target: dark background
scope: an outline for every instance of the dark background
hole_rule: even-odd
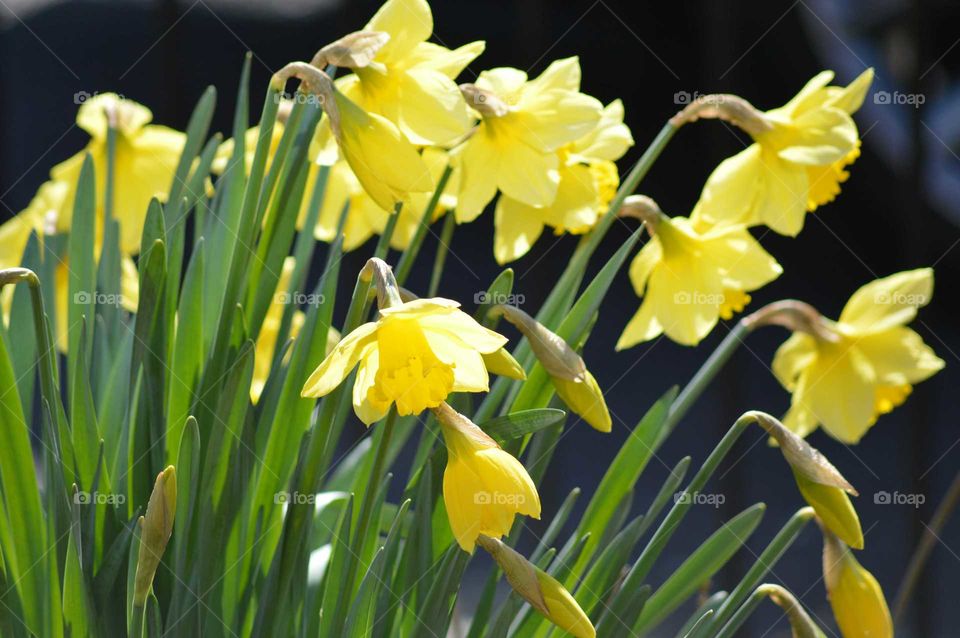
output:
[[[956,401],[960,344],[954,289],[960,281],[960,157],[960,86],[951,83],[960,60],[960,5],[954,2],[848,1],[699,2],[434,0],[436,40],[451,46],[485,38],[488,49],[462,77],[467,81],[484,68],[509,64],[538,74],[552,59],[577,54],[582,60],[584,90],[606,102],[621,97],[637,144],[620,165],[634,161],[677,107],[675,93],[734,92],[767,109],[785,103],[816,71],[832,67],[845,84],[870,65],[877,68],[876,90],[923,96],[923,106],[877,104],[871,94],[857,116],[864,147],[839,200],[808,217],[804,231],[796,241],[760,231],[763,244],[786,268],[783,277],[755,294],[753,306],[786,297],[804,299],[835,318],[851,292],[872,278],[929,264],[936,268],[937,293],[914,326],[947,363],[945,371],[917,387],[905,406],[882,418],[860,446],[846,448],[819,432],[810,438],[862,493],[857,502],[868,546],[858,557],[878,578],[892,603],[911,551],[960,464]],[[227,131],[243,52],[253,51],[254,96],[258,96],[271,72],[292,59],[307,59],[324,43],[363,26],[379,2],[330,0],[258,3],[229,0],[115,2],[0,0],[0,220],[23,209],[53,164],[82,148],[87,136],[73,124],[76,92],[115,91],[152,107],[157,122],[181,129],[205,85],[214,84],[220,95],[215,130]],[[615,283],[587,351],[587,362],[606,392],[615,423],[612,435],[601,436],[580,422],[565,436],[542,490],[545,517],[551,516],[570,489],[580,485],[588,494],[640,416],[669,385],[686,381],[730,328],[723,324],[696,350],[662,340],[614,354],[613,345],[638,303],[623,271]],[[766,518],[747,546],[719,576],[713,588],[731,587],[789,515],[802,504],[782,459],[756,436],[746,436],[707,490],[725,497],[722,507],[699,506],[664,554],[655,584],[722,522],[757,500],[768,503]],[[785,333],[770,328],[753,336],[648,467],[639,487],[638,507],[645,507],[670,467],[688,453],[699,464],[739,413],[751,408],[782,414],[789,400],[767,368]],[[671,214],[687,215],[712,167],[744,146],[742,139],[721,124],[706,122],[682,129],[640,187]],[[918,636],[953,636],[960,619],[955,599],[960,583],[960,519],[945,528],[901,633]],[[469,303],[499,272],[492,258],[492,214],[457,233],[440,293]],[[835,635],[821,580],[819,535],[811,525],[769,577],[790,587],[821,620],[828,635]],[[545,234],[531,253],[513,265],[529,311],[535,311],[574,248],[575,239]],[[786,636],[789,630],[772,607],[763,607],[743,635]],[[880,491],[923,495],[922,507],[875,504],[874,495]],[[410,282],[411,288],[426,287],[435,241],[430,239]],[[615,225],[597,255],[609,256],[634,226]],[[345,273],[355,272],[370,251],[369,246],[347,258]]]

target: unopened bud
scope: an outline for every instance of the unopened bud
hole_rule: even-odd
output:
[[[527,338],[536,357],[550,376],[577,382],[584,381],[586,374],[586,367],[583,360],[564,339],[544,326],[524,311],[515,306],[500,304],[492,307],[488,312],[490,317],[502,316],[519,330]]]
[[[892,619],[882,590],[875,577],[858,562],[848,547],[824,525],[820,525],[824,535],[823,568],[824,582],[836,622],[843,636],[869,636],[873,638],[892,638],[894,634]]]
[[[486,550],[500,566],[513,590],[556,626],[578,638],[594,638],[596,634],[594,627],[573,596],[555,579],[535,566],[515,550],[496,539],[481,535],[477,540],[478,544]]]
[[[143,606],[150,591],[156,571],[172,532],[177,498],[176,474],[174,466],[168,466],[163,472],[159,473],[149,500],[145,515],[140,517],[140,544],[135,579],[133,603],[138,606]]]
[[[777,442],[784,457],[792,469],[798,488],[807,503],[812,506],[822,522],[849,545],[862,550],[864,542],[860,521],[847,494],[858,495],[857,491],[825,457],[802,438],[785,427],[780,421],[769,415],[761,412],[753,412],[757,422]]]
[[[360,280],[368,282],[373,281],[377,293],[378,307],[382,309],[403,304],[400,291],[391,267],[381,259],[375,257],[369,259],[359,274]]]

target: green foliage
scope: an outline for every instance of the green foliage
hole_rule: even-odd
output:
[[[516,595],[496,596],[503,576],[496,567],[461,550],[451,536],[442,495],[446,453],[433,418],[388,416],[345,455],[342,447],[359,432],[350,415],[350,381],[317,402],[299,397],[305,379],[324,358],[339,286],[356,273],[341,273],[342,237],[319,249],[311,231],[297,232],[296,220],[306,201],[306,229],[312,228],[324,196],[326,169],[311,192],[306,188],[307,152],[322,110],[304,100],[296,102],[269,163],[269,147],[279,101],[275,89],[267,91],[253,160],[248,166],[240,143],[216,180],[209,173],[220,138],[208,131],[217,101],[212,87],[203,94],[189,122],[184,150],[165,203],[153,199],[147,211],[138,261],[139,301],[136,314],[97,299],[119,299],[121,268],[117,222],[105,220],[99,266],[94,253],[95,179],[93,161],[84,161],[69,238],[30,239],[23,261],[36,275],[3,271],[3,284],[15,286],[9,323],[0,342],[0,632],[4,635],[198,635],[445,636],[460,603],[472,637],[556,635],[552,624]],[[720,527],[662,583],[647,582],[650,569],[692,505],[687,497],[700,491],[743,429],[732,430],[681,491],[691,460],[683,459],[669,472],[650,503],[636,503],[637,486],[668,429],[677,390],[668,390],[638,422],[595,490],[573,491],[556,512],[543,512],[548,524],[529,559],[570,590],[604,636],[647,634],[682,607],[724,566],[758,525],[764,507],[756,504]],[[527,382],[499,378],[473,417],[487,434],[508,449],[526,450],[532,476],[539,482],[570,415],[554,406],[552,385],[524,342],[513,353],[530,373]],[[673,132],[667,126],[626,180],[599,227],[583,240],[539,314],[540,321],[576,347],[583,347],[611,284],[640,240],[638,229],[580,291],[590,258],[626,196],[633,191]],[[145,605],[134,604],[132,590],[141,540],[140,524],[158,474],[168,465],[177,466],[174,528]],[[275,293],[307,290],[316,251],[325,258],[308,307],[283,307],[268,378],[256,405],[249,398],[259,339]],[[70,261],[68,326],[55,326],[52,297],[54,261],[65,249]],[[727,619],[767,571],[756,566],[729,598],[716,597],[688,621],[690,629],[709,611]],[[358,279],[341,330],[346,333],[371,316],[371,284]],[[232,137],[241,140],[248,127],[250,56],[241,73]],[[479,601],[461,601],[460,580],[473,560],[490,573]],[[433,196],[397,274],[402,284],[425,239],[439,196]],[[490,300],[508,297],[515,287],[509,268],[493,282],[476,316],[488,326]],[[760,560],[776,561],[800,531],[795,523],[783,531]],[[298,259],[287,291],[277,291],[282,264],[291,252]],[[65,365],[54,365],[57,327],[68,336]],[[395,215],[377,245],[376,255],[386,258]],[[520,521],[507,540],[514,547],[528,530]],[[411,447],[415,461],[408,467],[402,452]],[[294,340],[294,315],[305,312]],[[42,436],[31,446],[34,425]]]

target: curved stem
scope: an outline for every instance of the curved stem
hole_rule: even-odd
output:
[[[925,531],[919,543],[910,560],[901,585],[896,597],[894,608],[894,618],[899,621],[908,607],[912,596],[919,582],[920,577],[932,551],[939,539],[941,532],[960,501],[960,471],[958,471],[942,501],[938,505],[929,525],[925,525]]]

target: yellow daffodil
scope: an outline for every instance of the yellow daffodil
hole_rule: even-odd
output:
[[[734,223],[750,226],[762,224],[783,235],[796,236],[802,229],[806,212],[834,199],[848,175],[845,168],[859,156],[859,139],[857,127],[850,115],[860,107],[873,78],[873,69],[868,69],[846,87],[827,86],[833,78],[833,72],[823,72],[813,78],[786,106],[762,113],[755,113],[755,122],[747,128],[755,142],[743,151],[721,163],[708,179],[693,215],[694,223],[707,225]]]
[[[153,197],[164,198],[170,189],[185,140],[185,134],[166,127],[150,124],[152,113],[145,106],[113,94],[100,94],[84,102],[78,111],[77,124],[92,137],[85,149],[52,169],[51,176],[54,181],[65,183],[67,187],[55,219],[55,227],[58,232],[68,231],[71,225],[74,197],[84,157],[88,153],[92,156],[96,177],[98,198],[97,205],[97,220],[103,220],[103,198],[106,178],[108,114],[114,119],[117,132],[116,145],[113,214],[120,224],[121,250],[130,256],[138,252],[148,205]]]
[[[360,365],[353,391],[353,403],[357,416],[368,426],[383,417],[393,403],[400,415],[418,414],[425,409],[438,406],[452,392],[482,392],[488,390],[488,372],[481,355],[498,351],[507,341],[503,336],[485,328],[459,309],[459,303],[441,298],[415,300],[380,310],[380,319],[362,325],[342,339],[309,378],[302,391],[303,397],[318,397],[326,395],[341,383],[355,366]]]
[[[890,638],[894,635],[892,619],[882,589],[874,576],[860,565],[848,547],[828,531],[824,531],[823,574],[829,600],[836,621],[843,638]]]
[[[580,93],[580,67],[577,57],[553,62],[538,78],[529,81],[523,71],[511,68],[498,68],[482,72],[475,84],[461,86],[470,104],[481,116],[481,121],[467,141],[457,151],[456,158],[461,171],[456,221],[462,223],[474,220],[494,197],[498,189],[511,198],[529,206],[543,207],[551,205],[557,197],[560,181],[560,159],[557,150],[591,132],[600,121],[602,106],[596,99]]]
[[[643,298],[642,304],[623,332],[617,345],[618,351],[663,334],[682,345],[695,345],[711,331],[720,317],[729,318],[733,312],[739,312],[750,299],[748,293],[776,279],[782,271],[781,267],[742,226],[730,226],[699,233],[687,218],[659,216],[651,239],[634,258],[630,268],[630,277],[637,295]]]
[[[944,363],[907,324],[915,318],[918,309],[930,301],[933,289],[933,271],[928,268],[903,272],[874,281],[862,287],[849,299],[837,322],[823,320],[831,339],[797,331],[777,350],[772,369],[781,383],[792,394],[791,407],[783,422],[803,437],[820,425],[832,436],[846,443],[856,443],[876,421],[879,415],[889,412],[904,401],[915,384],[930,377],[943,367]]]
[[[498,538],[510,532],[516,513],[539,519],[541,509],[539,497],[535,485],[523,465],[468,419],[443,403],[435,411],[446,443],[448,458],[443,480],[443,494],[449,520],[455,538],[463,550],[472,552],[480,535]]]
[[[544,226],[551,226],[557,236],[564,233],[581,234],[588,232],[606,210],[619,185],[619,176],[615,163],[633,143],[629,129],[623,122],[623,104],[617,99],[605,108],[596,127],[583,137],[562,147],[558,152],[559,162],[559,183],[554,201],[546,206],[531,206],[506,195],[500,197],[496,207],[495,224],[494,254],[500,265],[512,261],[524,255],[542,233]]]
[[[411,194],[431,192],[433,185],[429,170],[417,151],[394,123],[380,115],[366,112],[338,91],[332,90],[332,98],[335,102],[337,122],[332,124],[341,154],[347,162],[364,190],[379,207],[385,210],[393,210],[396,204],[408,200]]]
[[[254,368],[250,391],[251,403],[257,404],[270,374],[285,306],[290,303],[297,303],[297,299],[291,298],[288,289],[295,265],[295,258],[288,257],[284,260],[283,268],[277,283],[276,290],[262,324],[255,345]],[[292,316],[288,338],[296,339],[304,322],[305,316],[301,310],[295,310]],[[331,326],[328,330],[326,353],[328,354],[340,339],[339,332]],[[285,359],[291,355],[288,350]]]
[[[393,211],[382,208],[365,192],[346,161],[339,160],[330,167],[324,193],[324,197],[314,234],[318,240],[329,242],[335,238],[339,221],[345,205],[350,205],[344,227],[344,251],[351,251],[361,246],[373,235],[382,233]],[[397,250],[406,249],[417,230],[433,192],[412,193],[406,198],[390,242],[391,247]],[[438,148],[429,147],[424,149],[421,156],[435,185],[448,163],[447,153]],[[456,186],[452,175],[432,216],[432,222],[456,206],[454,191]],[[306,193],[311,193],[318,177],[318,166],[312,166],[308,175]],[[307,197],[297,226],[300,228],[306,215]]]
[[[355,70],[355,75],[345,76],[337,81],[338,88],[365,111],[378,114],[395,123],[412,143],[419,146],[450,144],[466,134],[472,122],[467,106],[454,80],[468,64],[484,50],[483,41],[474,42],[453,50],[427,41],[433,30],[433,19],[430,7],[425,0],[387,0],[365,27],[363,31],[387,33],[389,38],[369,64]]]

